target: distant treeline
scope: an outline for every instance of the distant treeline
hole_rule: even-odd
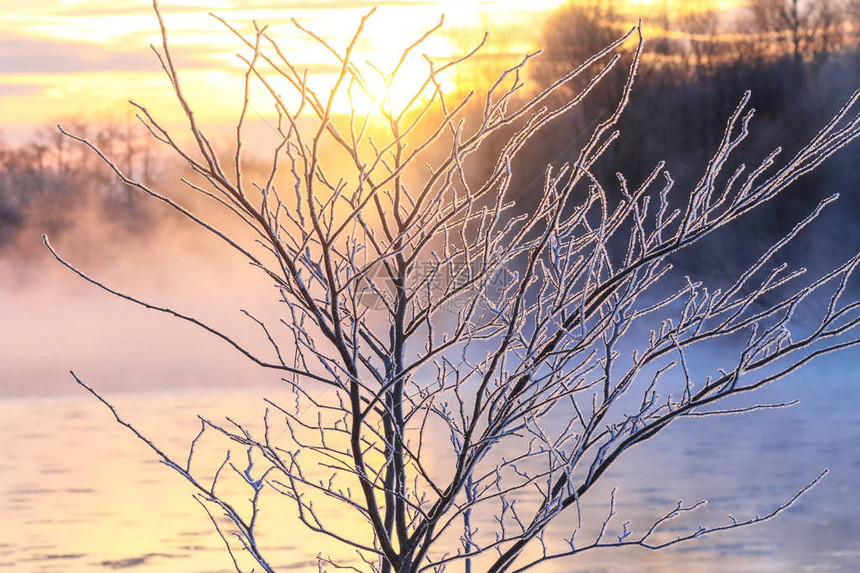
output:
[[[789,160],[804,143],[808,142],[860,86],[860,50],[858,46],[858,2],[774,0],[756,0],[729,22],[702,3],[684,1],[686,17],[671,17],[671,11],[656,10],[644,24],[645,46],[631,100],[619,125],[621,136],[592,171],[608,193],[618,192],[618,171],[636,188],[662,159],[675,181],[675,199],[684,202],[684,194],[695,187],[723,135],[728,119],[748,89],[757,113],[750,126],[751,135],[735,155],[733,166],[744,162],[750,170],[778,146],[784,148],[777,165]],[[860,174],[856,142],[797,183],[789,192],[749,217],[743,225],[704,243],[695,253],[679,258],[675,264],[691,274],[736,275],[738,266],[750,262],[778,237],[789,230],[824,198],[840,191],[842,199],[825,215],[828,224],[815,226],[812,238],[791,252],[802,262],[825,265],[834,258],[846,258],[859,248],[855,221],[860,217]],[[541,189],[546,163],[557,165],[573,160],[594,127],[616,107],[632,55],[628,55],[581,105],[547,128],[545,136],[529,142],[513,166],[520,210],[528,213]],[[536,87],[549,84],[613,40],[631,23],[628,15],[614,10],[612,2],[576,2],[562,7],[548,19],[542,33],[543,54],[534,62],[532,78]],[[570,86],[569,95],[585,87],[586,79]],[[487,158],[493,157],[493,144],[484,149]]]
[[[115,232],[136,233],[149,228],[152,220],[148,202],[122,184],[118,178],[91,150],[63,135],[55,128],[47,128],[38,132],[32,142],[21,145],[0,144],[0,255],[27,254],[41,233],[47,233],[57,240],[72,230],[87,226],[112,227]],[[75,119],[62,124],[69,132],[88,138],[117,163],[123,171],[149,184],[154,183],[165,167],[157,159],[153,140],[147,136],[143,127],[135,123],[104,119],[92,122]],[[27,234],[27,243],[21,244],[21,234]]]
[[[860,84],[860,50],[858,46],[860,0],[753,0],[744,12],[733,12],[730,21],[703,1],[683,0],[683,11],[674,10],[679,0],[666,0],[653,4],[644,23],[646,44],[631,102],[620,124],[622,135],[594,170],[609,192],[617,189],[616,172],[622,172],[632,186],[643,180],[659,160],[665,160],[675,180],[676,195],[683,200],[683,191],[693,188],[721,138],[726,120],[748,88],[757,114],[751,126],[752,135],[736,157],[754,165],[779,144],[786,160],[825,123]],[[153,202],[125,187],[94,153],[51,128],[43,131],[29,145],[0,145],[0,257],[18,251],[22,230],[36,237],[44,231],[58,237],[83,225],[108,223],[116,232],[139,233],[153,226]],[[680,263],[691,267],[718,268],[723,252],[756,252],[765,242],[788,229],[822,197],[842,191],[838,215],[817,240],[839,237],[841,245],[852,245],[854,221],[860,214],[860,175],[855,144],[795,186],[793,191],[753,218],[742,232],[728,234],[717,247]],[[579,1],[562,7],[548,18],[538,42],[545,50],[531,68],[530,85],[546,85],[608,44],[632,23],[631,14],[621,12],[612,1]],[[615,107],[625,76],[629,56],[580,107],[548,128],[545,136],[530,142],[515,164],[515,181],[521,210],[528,211],[541,187],[546,163],[560,164],[573,158],[593,127]],[[69,121],[64,127],[93,141],[127,173],[155,186],[175,161],[156,156],[156,143],[135,120]],[[475,85],[491,69],[467,69],[457,83]],[[494,158],[493,142],[483,148],[486,165]],[[486,66],[487,59],[478,59],[477,66]]]

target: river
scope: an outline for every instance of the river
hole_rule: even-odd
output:
[[[648,520],[669,510],[680,498],[689,504],[707,496],[711,502],[700,518],[707,525],[722,523],[729,512],[740,519],[774,508],[828,466],[831,474],[794,506],[768,523],[706,538],[658,553],[639,548],[601,550],[548,564],[537,571],[615,573],[857,571],[860,555],[860,500],[856,492],[860,479],[860,403],[855,352],[821,363],[769,392],[773,398],[803,395],[800,406],[736,417],[683,421],[632,453],[601,481],[618,489],[618,514],[642,529]],[[0,570],[48,573],[123,570],[136,573],[231,572],[231,563],[207,517],[180,478],[163,465],[124,428],[115,423],[107,410],[82,390],[76,393],[70,380],[70,393],[51,396],[19,396],[0,399]],[[230,414],[249,421],[263,412],[262,398],[278,391],[250,386],[240,390],[227,388],[116,392],[110,395],[125,416],[153,435],[168,451],[181,456],[197,429],[196,413],[217,417]],[[287,519],[270,541],[272,561],[280,571],[317,572],[316,554],[336,554],[338,549]],[[587,502],[596,512],[607,505],[609,487],[596,490]]]

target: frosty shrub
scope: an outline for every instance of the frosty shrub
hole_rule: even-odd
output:
[[[69,269],[114,295],[195,324],[262,367],[280,372],[290,397],[271,401],[259,431],[234,420],[220,424],[205,418],[186,458],[171,458],[79,377],[74,377],[191,487],[221,535],[238,571],[276,571],[266,549],[297,536],[260,508],[286,499],[305,528],[351,550],[354,560],[319,555],[320,568],[407,573],[428,570],[518,571],[595,548],[634,545],[656,549],[769,519],[783,511],[822,477],[797,485],[798,493],[768,513],[680,531],[666,522],[702,506],[677,503],[635,529],[616,515],[614,501],[597,514],[581,502],[621,456],[684,417],[741,413],[778,404],[721,402],[780,380],[818,356],[854,345],[859,303],[840,300],[860,255],[813,280],[776,262],[780,252],[831,202],[829,198],[759,257],[747,271],[719,288],[671,273],[670,257],[779,194],[860,134],[856,94],[793,158],[778,161],[779,150],[747,166],[729,158],[748,135],[753,114],[744,95],[695,188],[677,189],[662,163],[644,181],[599,181],[590,170],[619,135],[615,127],[628,101],[643,46],[637,27],[535,95],[525,97],[524,71],[534,53],[506,71],[486,93],[451,102],[442,88],[444,74],[475,54],[445,62],[416,54],[441,23],[404,50],[399,63],[383,72],[356,62],[356,47],[368,15],[344,50],[295,22],[295,27],[324,46],[341,71],[332,87],[322,92],[262,26],[249,36],[223,21],[245,51],[245,97],[232,150],[216,150],[181,89],[160,13],[163,45],[155,50],[185,115],[192,144],[184,147],[143,105],[134,104],[153,137],[181,158],[195,175],[185,185],[222,214],[213,218],[131,177],[91,142],[67,132],[98,154],[125,184],[178,211],[267,276],[282,304],[278,316],[250,316],[270,351],[257,351],[179,309],[155,307],[93,279],[49,249]],[[622,97],[563,165],[548,168],[531,212],[515,215],[516,182],[512,166],[545,125],[574,108],[621,63],[623,51],[632,54]],[[271,150],[268,174],[252,180],[243,170],[245,124],[252,109],[275,110],[279,143]],[[197,468],[195,450],[203,436],[218,436],[234,453],[217,468]],[[385,93],[421,64],[425,79],[409,87],[415,96],[398,108]],[[333,113],[342,95],[375,99],[374,115]],[[720,344],[722,361],[697,371],[690,348]],[[792,315],[813,299],[822,301],[816,324],[795,326]],[[480,146],[496,150],[491,166],[469,171]],[[545,107],[562,87],[572,95],[563,104]],[[245,489],[217,487],[226,480]]]

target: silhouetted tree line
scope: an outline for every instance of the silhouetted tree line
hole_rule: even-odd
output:
[[[141,232],[148,229],[153,220],[150,203],[143,201],[122,184],[93,153],[51,128],[40,131],[30,143],[16,145],[0,143],[0,248],[8,254],[14,246],[19,248],[22,232],[29,230],[27,243],[38,245],[41,232],[60,238],[73,229],[92,225],[97,220],[109,222],[122,232]],[[95,122],[73,119],[63,123],[67,129],[90,137],[109,155],[118,159],[121,168],[150,183],[154,182],[163,166],[159,164],[153,143],[142,127],[131,121],[122,122],[111,119]],[[94,212],[104,216],[98,218],[90,217]]]
[[[622,172],[630,188],[636,189],[663,159],[672,175],[679,205],[694,187],[723,136],[726,122],[747,89],[757,112],[753,122],[753,133],[723,177],[728,177],[742,159],[750,170],[782,143],[781,162],[789,160],[802,142],[815,134],[860,84],[860,51],[858,47],[858,0],[756,0],[728,23],[705,2],[683,1],[683,10],[666,0],[643,22],[647,48],[641,60],[631,102],[619,126],[622,135],[592,171],[597,181],[620,200],[618,172]],[[728,258],[729,265],[749,263],[778,235],[786,233],[823,198],[841,192],[841,200],[800,250],[812,249],[820,264],[852,254],[855,220],[860,212],[860,171],[850,149],[799,181],[781,200],[753,214],[754,224],[746,224],[741,232],[720,234],[675,262],[684,272],[735,275],[737,268],[720,268]],[[563,6],[547,20],[540,43],[545,50],[532,67],[535,87],[546,85],[581,63],[635,22],[611,1],[579,2]],[[627,56],[587,98],[586,105],[552,125],[513,169],[520,189],[520,209],[526,213],[533,207],[530,197],[538,197],[547,161],[557,166],[573,160],[592,129],[615,109],[632,56]],[[568,91],[582,90],[586,84],[570,84]]]
[[[692,189],[723,134],[726,120],[746,90],[752,90],[756,130],[741,155],[752,164],[766,155],[780,142],[801,143],[819,128],[858,85],[860,0],[753,0],[745,12],[727,21],[704,0],[663,0],[653,4],[644,21],[646,51],[640,65],[632,102],[620,123],[622,135],[594,168],[594,175],[610,193],[619,191],[616,172],[621,171],[632,187],[643,181],[661,159],[674,176],[677,201],[684,201],[684,191]],[[23,229],[32,229],[35,238],[44,231],[58,238],[87,219],[81,215],[94,210],[106,210],[120,231],[142,232],[154,222],[150,204],[128,189],[84,146],[77,145],[51,128],[26,145],[0,145],[0,250],[15,245]],[[837,220],[815,236],[819,242],[853,231],[853,220],[860,211],[860,174],[849,152],[840,155],[806,178],[778,203],[755,214],[758,224],[745,226],[744,232],[725,237],[713,250],[700,249],[688,261],[679,261],[686,269],[716,268],[715,249],[755,255],[756,246],[787,230],[823,196],[842,191]],[[610,0],[577,0],[559,8],[548,20],[537,43],[545,50],[531,65],[530,90],[547,85],[610,43],[644,14],[625,12],[623,3]],[[613,110],[625,80],[629,53],[577,110],[551,125],[518,159],[514,171],[521,210],[528,211],[543,182],[547,162],[557,166],[573,159],[593,128]],[[76,120],[65,123],[69,131],[91,139],[131,176],[152,184],[166,164],[157,160],[154,142],[136,121],[107,120],[98,123]],[[515,48],[502,49],[483,60],[464,84],[481,85],[480,76],[495,76],[499,70],[494,61],[514,62]],[[558,93],[562,99],[585,86],[574,82]],[[494,158],[494,142],[490,140],[478,152]],[[513,45],[514,35],[509,29],[503,36]],[[782,155],[789,156],[794,151],[789,143]]]

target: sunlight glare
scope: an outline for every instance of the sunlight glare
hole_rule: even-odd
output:
[[[113,107],[127,98],[158,107],[172,98],[171,89],[148,45],[160,47],[161,41],[156,18],[148,4],[130,0],[63,0],[55,7],[44,1],[4,11],[0,33],[9,39],[11,72],[6,74],[0,96],[0,120],[6,134],[103,107]],[[355,86],[350,90],[358,114],[380,115],[380,106],[396,112],[408,103],[428,75],[424,53],[439,64],[466,52],[475,44],[465,45],[464,38],[479,38],[484,29],[490,32],[490,45],[473,64],[468,74],[449,74],[440,80],[446,93],[466,87],[457,83],[481,84],[483,68],[497,70],[503,62],[498,58],[533,51],[544,19],[566,0],[484,0],[472,2],[439,0],[415,3],[392,3],[375,11],[354,50],[354,61],[366,80],[370,96]],[[370,4],[359,2],[303,3],[290,10],[267,3],[254,8],[228,0],[162,0],[160,4],[177,68],[185,88],[217,122],[232,122],[241,103],[232,98],[241,93],[244,65],[236,56],[244,46],[207,13],[209,9],[253,38],[253,20],[265,24],[298,70],[306,69],[320,96],[333,86],[340,65],[334,56],[291,25],[292,16],[325,39],[341,55]],[[383,77],[394,69],[402,51],[438,22],[445,13],[445,26],[417,48],[389,86]],[[644,12],[668,2],[676,8],[685,5],[679,0],[627,0],[621,3]],[[349,113],[348,86],[343,86],[332,107],[336,113]],[[740,0],[703,0],[716,7],[736,6]],[[181,111],[174,105],[163,120],[182,121]],[[284,96],[294,103],[297,95],[284,87]],[[433,86],[428,86],[422,97],[431,97]],[[259,101],[260,107],[271,111],[271,104]],[[205,86],[204,79],[216,82]]]

